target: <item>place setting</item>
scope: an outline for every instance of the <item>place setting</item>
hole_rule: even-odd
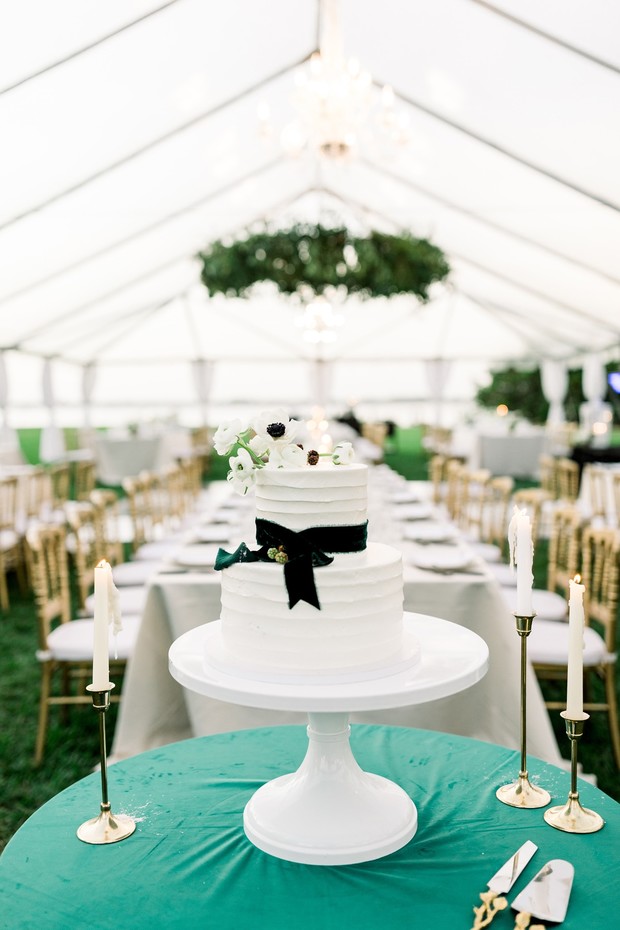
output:
[[[168,560],[168,566],[174,569],[201,571],[208,571],[213,570],[219,547],[216,543],[195,543],[180,547]]]
[[[420,545],[429,544],[442,544],[445,546],[456,545],[459,540],[459,534],[457,529],[452,524],[442,521],[436,521],[430,520],[410,525],[406,523],[401,526],[402,538]]]
[[[480,562],[471,551],[464,546],[454,545],[438,545],[433,543],[422,546],[414,544],[406,550],[406,562],[418,569],[438,575],[484,575],[484,571]]]

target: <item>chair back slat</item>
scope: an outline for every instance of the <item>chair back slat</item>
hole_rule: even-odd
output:
[[[585,587],[584,601],[587,624],[594,622],[602,627],[607,650],[612,654],[615,650],[615,632],[619,601],[620,567],[620,536],[614,528],[589,527],[584,530],[583,542],[582,580]]]
[[[34,524],[29,528],[26,538],[26,550],[39,627],[39,647],[45,651],[47,645],[47,637],[56,623],[70,622],[71,618],[66,532],[63,526],[51,524]]]

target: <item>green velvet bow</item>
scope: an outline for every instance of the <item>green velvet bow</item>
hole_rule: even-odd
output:
[[[265,519],[256,519],[256,539],[261,548],[252,551],[242,542],[233,554],[220,548],[214,566],[217,571],[236,563],[274,560],[274,552],[282,553],[285,583],[289,598],[289,609],[302,600],[320,610],[320,605],[314,577],[314,568],[329,565],[333,560],[333,556],[327,553],[361,551],[366,548],[367,534],[367,523],[357,525],[312,527],[297,532]]]

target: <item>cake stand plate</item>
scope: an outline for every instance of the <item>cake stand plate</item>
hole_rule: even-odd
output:
[[[244,811],[244,828],[249,840],[259,849],[285,860],[318,865],[350,864],[377,859],[399,849],[415,835],[418,819],[415,804],[400,787],[383,777],[363,771],[354,758],[349,741],[348,713],[355,710],[374,710],[427,702],[462,691],[483,678],[488,666],[488,647],[477,634],[450,622],[425,615],[405,613],[404,620],[406,634],[415,636],[420,644],[420,660],[413,667],[361,682],[324,683],[319,679],[300,678],[297,683],[255,680],[210,668],[207,661],[209,642],[221,636],[221,621],[206,624],[181,636],[170,648],[169,665],[172,677],[191,690],[230,702],[269,709],[307,710],[309,717],[307,754],[298,770],[268,782],[254,793]]]

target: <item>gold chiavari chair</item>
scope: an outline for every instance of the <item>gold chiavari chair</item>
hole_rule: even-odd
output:
[[[584,712],[602,712],[607,715],[612,749],[616,765],[620,769],[620,736],[618,718],[615,675],[616,663],[616,627],[619,604],[620,562],[620,536],[614,528],[586,527],[582,539],[582,581],[585,587],[585,619],[583,661],[586,696],[584,703]],[[567,673],[569,624],[560,624],[537,617],[530,636],[529,655],[536,673],[541,680],[566,680]],[[593,700],[589,686],[592,676],[596,676],[603,682],[604,696],[600,701]],[[551,709],[564,709],[565,701],[548,700],[545,705]]]
[[[22,534],[18,528],[18,504],[19,482],[17,476],[7,476],[0,479],[0,609],[5,612],[9,612],[10,604],[7,575],[11,570],[16,572],[21,589],[25,591],[26,583],[24,567],[23,542]]]
[[[575,461],[566,457],[559,457],[556,462],[558,490],[558,499],[569,502],[577,501],[579,489],[579,466]]]
[[[86,459],[73,462],[72,475],[73,498],[77,500],[88,500],[91,493],[95,488],[96,484],[96,465],[94,460]]]
[[[26,539],[26,550],[35,600],[38,628],[38,649],[36,655],[41,667],[41,684],[38,725],[35,749],[35,765],[41,764],[44,756],[50,706],[58,705],[91,704],[91,698],[84,689],[92,670],[93,642],[93,619],[72,619],[70,600],[68,562],[65,527],[53,524],[38,524],[29,528]],[[110,661],[111,672],[121,672],[133,651],[139,624],[139,617],[123,617],[123,629],[116,638],[116,658],[112,655]],[[110,699],[118,701],[120,696],[117,690]]]

